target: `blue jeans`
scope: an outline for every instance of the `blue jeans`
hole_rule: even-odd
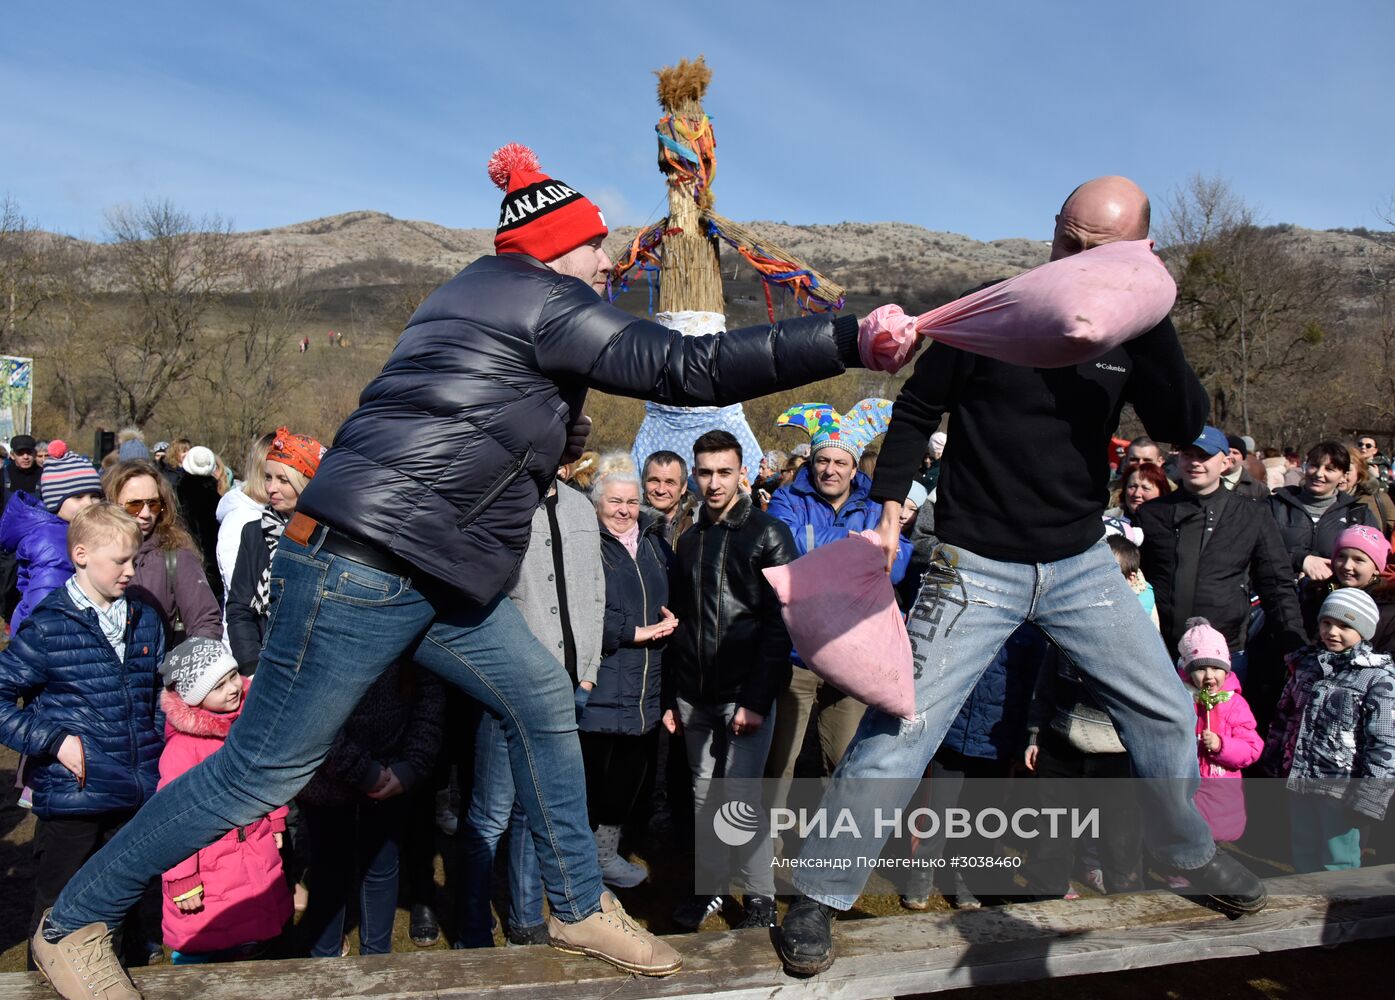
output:
[[[484,606],[468,604],[454,591],[417,589],[409,579],[286,539],[280,544],[271,571],[272,609],[258,670],[242,715],[220,751],[161,790],[65,887],[49,919],[55,930],[66,934],[97,921],[115,927],[151,880],[235,827],[249,823],[291,800],[319,767],[346,718],[372,682],[394,660],[407,654],[501,718],[518,795],[527,815],[552,912],[565,922],[580,921],[599,909],[602,883],[586,807],[584,769],[577,734],[573,694],[565,671],[529,631],[513,603],[501,596]]]
[[[852,907],[872,869],[855,865],[842,870],[819,866],[820,860],[879,855],[890,831],[876,823],[876,809],[886,814],[905,806],[960,708],[1009,636],[1025,621],[1033,621],[1074,661],[1092,694],[1113,719],[1137,777],[1156,780],[1139,782],[1146,843],[1159,860],[1183,869],[1206,865],[1216,850],[1208,826],[1191,802],[1200,779],[1196,763],[1194,710],[1160,636],[1120,572],[1108,545],[1102,540],[1078,556],[1038,565],[996,561],[947,544],[936,552],[908,620],[915,669],[916,717],[910,722],[868,709],[821,802],[830,818],[847,809],[864,835],[850,848],[846,839],[809,837],[792,881],[800,892],[843,911]]]
[[[507,831],[510,896],[509,929],[533,927],[543,924],[540,865],[530,837],[527,816],[518,800],[507,745],[499,720],[477,706],[471,706],[470,717],[474,730],[474,756],[472,792],[457,834],[457,879],[456,906],[459,946],[469,948],[493,946],[490,884],[497,847]]]
[[[298,929],[308,942],[311,958],[338,957],[341,952],[348,901],[358,894],[360,954],[390,954],[398,893],[400,846],[404,813],[400,799],[357,805],[319,807],[302,804],[313,862],[309,870],[310,903]]]

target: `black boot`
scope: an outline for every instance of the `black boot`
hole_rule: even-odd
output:
[[[1187,888],[1177,890],[1178,894],[1232,918],[1257,913],[1267,906],[1267,893],[1261,880],[1235,858],[1219,850],[1207,864],[1197,869],[1177,869],[1191,883]]]
[[[438,920],[430,907],[424,904],[415,904],[410,908],[409,935],[414,945],[418,947],[431,947],[439,941],[440,935]]]
[[[744,916],[734,929],[760,928],[769,928],[775,926],[777,913],[773,897],[754,895],[747,895],[744,900]]]
[[[790,974],[808,976],[818,974],[830,968],[834,961],[832,931],[832,923],[838,913],[836,909],[801,895],[792,903],[781,926],[779,949],[785,968]]]

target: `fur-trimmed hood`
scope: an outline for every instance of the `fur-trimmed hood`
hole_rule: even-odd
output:
[[[167,735],[177,732],[196,737],[225,740],[232,724],[236,721],[245,705],[252,678],[243,677],[243,698],[235,712],[227,713],[217,713],[186,704],[174,690],[167,688],[161,694],[161,707],[165,714]]]

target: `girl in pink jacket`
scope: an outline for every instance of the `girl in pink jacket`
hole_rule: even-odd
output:
[[[287,810],[284,806],[247,826],[235,829],[163,875],[163,942],[172,950],[174,964],[194,964],[251,957],[266,943],[278,937],[291,917],[292,905],[279,854]],[[166,720],[166,745],[160,760],[160,788],[219,751],[241,710],[251,679],[239,676],[236,661],[219,640],[192,637],[168,654],[162,672],[167,687],[161,698]]]
[[[1253,713],[1240,692],[1240,683],[1231,671],[1227,641],[1204,617],[1188,620],[1187,629],[1179,642],[1179,673],[1194,700],[1197,716],[1196,732],[1201,784],[1194,801],[1217,841],[1236,841],[1245,830],[1246,816],[1240,770],[1256,762],[1263,749]]]

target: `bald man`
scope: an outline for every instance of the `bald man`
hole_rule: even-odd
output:
[[[1209,411],[1208,396],[1184,357],[1173,324],[1166,318],[1158,326],[1092,362],[1056,369],[1018,367],[935,343],[922,354],[897,400],[870,493],[884,507],[878,530],[885,552],[895,551],[901,508],[930,436],[947,412],[953,429],[943,455],[935,510],[938,547],[908,621],[915,663],[916,719],[911,723],[868,709],[822,800],[830,824],[851,816],[859,836],[808,837],[792,876],[799,893],[782,926],[781,955],[790,973],[815,975],[833,964],[831,919],[854,904],[871,870],[862,859],[879,857],[890,829],[876,821],[905,806],[949,726],[1006,640],[1024,622],[1033,621],[1076,663],[1090,691],[1110,716],[1140,778],[1139,787],[1149,848],[1161,865],[1189,879],[1188,896],[1233,916],[1256,912],[1266,904],[1263,884],[1229,855],[1218,854],[1208,827],[1191,802],[1199,780],[1192,705],[1155,627],[1123,577],[1104,537],[1102,518],[1109,469],[1101,459],[1127,402],[1155,440],[1188,443],[1201,433]],[[1051,254],[1053,261],[1105,243],[1148,237],[1149,201],[1126,177],[1102,177],[1077,187],[1057,214]]]

